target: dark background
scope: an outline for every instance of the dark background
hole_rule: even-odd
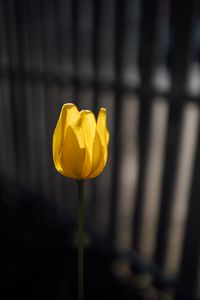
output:
[[[101,106],[108,109],[108,127],[110,131],[109,158],[104,172],[98,178],[85,182],[85,289],[86,299],[200,299],[199,295],[200,187],[200,143],[199,110],[200,86],[200,1],[172,0],[92,0],[34,0],[0,0],[0,166],[1,278],[0,299],[77,299],[77,270],[76,217],[77,189],[75,181],[62,177],[54,168],[52,158],[52,136],[63,102],[73,102],[81,109],[92,109],[96,114]]]

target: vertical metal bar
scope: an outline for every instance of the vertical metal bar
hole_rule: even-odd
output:
[[[172,207],[172,195],[176,178],[177,161],[179,150],[180,136],[182,121],[182,113],[183,109],[181,105],[177,106],[174,105],[170,107],[168,119],[168,124],[165,149],[165,159],[164,166],[162,187],[161,196],[161,202],[159,210],[159,218],[156,238],[157,244],[156,243],[155,261],[160,267],[164,267],[165,256],[167,252],[168,230],[170,223],[170,219]],[[176,98],[170,100],[176,102]]]
[[[176,292],[176,300],[189,299],[194,290],[197,289],[197,284],[199,260],[200,240],[200,203],[199,199],[200,191],[200,186],[199,182],[200,174],[200,123],[199,121],[198,135],[197,140],[198,140],[195,157],[193,174],[193,178],[192,182],[190,195],[189,200],[189,204],[186,223],[184,241],[182,251],[181,259],[181,263],[179,271],[178,278],[179,285]]]
[[[73,90],[74,90],[73,94],[74,99],[77,99],[78,93],[78,84],[77,80],[78,70],[78,32],[78,10],[79,0],[73,0],[71,1],[72,15],[72,51],[73,69]]]
[[[112,243],[114,242],[116,235],[117,212],[118,206],[118,198],[120,186],[120,179],[121,145],[121,123],[123,122],[122,117],[122,99],[123,95],[122,90],[122,70],[123,66],[122,64],[124,41],[124,26],[125,10],[125,6],[126,2],[115,0],[115,34],[114,57],[115,81],[114,99],[115,103],[114,124],[113,149],[113,162],[112,171],[111,192],[110,207],[109,230],[109,237]]]
[[[149,141],[151,129],[151,105],[152,100],[148,94],[152,87],[152,80],[154,72],[160,58],[160,53],[158,50],[160,47],[160,32],[157,25],[167,11],[160,11],[161,6],[167,7],[167,1],[150,0],[152,1],[143,0],[141,4],[141,30],[139,36],[140,37],[139,44],[139,65],[141,77],[141,87],[140,100],[138,137],[139,151],[139,169],[134,211],[133,218],[133,246],[135,250],[139,252],[140,244],[141,232],[142,218],[144,202],[143,194],[145,187],[146,172],[148,160],[149,145]],[[160,14],[158,14],[159,10]]]
[[[27,177],[29,176],[28,155],[27,128],[26,123],[27,119],[26,102],[26,98],[25,87],[23,83],[24,78],[23,74],[25,70],[24,57],[26,53],[24,41],[24,32],[23,28],[24,20],[24,9],[22,0],[18,2],[14,1],[5,1],[4,4],[6,22],[7,30],[6,34],[7,40],[7,47],[11,64],[11,71],[9,80],[10,84],[13,113],[14,126],[15,130],[15,140],[17,168],[17,179],[19,183],[23,184],[27,184]]]
[[[82,82],[83,83],[88,82],[86,81],[91,80],[92,70],[92,66],[91,68],[92,62],[91,63],[92,53],[92,49],[91,45],[92,37],[92,0],[79,0],[78,11],[78,34],[79,32],[78,41],[78,46],[77,51],[79,63],[79,70],[78,75]]]
[[[109,0],[111,1],[104,0],[100,0],[101,6],[101,20],[99,50],[99,77],[101,82],[104,83],[113,83],[114,81],[114,63],[113,58],[114,60],[115,36],[114,32],[115,30],[115,24],[114,20],[115,16],[115,0]]]
[[[31,15],[29,15],[29,6],[26,1],[23,2],[24,8],[24,14],[25,20],[24,24],[25,44],[26,50],[25,65],[26,69],[25,74],[26,88],[26,92],[27,114],[27,120],[28,142],[28,148],[29,170],[30,174],[29,181],[29,186],[34,190],[38,189],[37,188],[37,174],[36,165],[37,165],[35,161],[36,159],[36,154],[34,142],[34,134],[35,130],[34,121],[32,113],[33,113],[32,100],[32,95],[31,76],[30,76],[32,69],[32,62],[31,57],[32,59],[31,53],[32,47],[30,35],[31,35],[30,28],[30,21]]]
[[[57,36],[56,11],[56,2],[52,0],[48,1],[46,0],[41,2],[42,29],[41,27],[42,35],[42,44],[44,56],[43,57],[44,67],[44,71],[45,77],[42,79],[45,80],[44,90],[45,94],[45,115],[46,152],[47,164],[48,182],[50,185],[48,189],[49,193],[48,194],[49,198],[55,201],[60,202],[62,196],[61,189],[61,178],[59,174],[55,170],[53,165],[52,154],[52,137],[57,117],[59,113],[60,106],[59,99],[59,86],[58,86],[60,71],[58,64],[58,43]]]
[[[11,102],[8,85],[9,83],[9,63],[7,50],[6,39],[6,33],[5,14],[3,4],[1,0],[0,5],[0,75],[1,73],[0,82],[0,89],[1,95],[0,106],[1,106],[0,110],[1,134],[0,150],[1,154],[0,163],[1,163],[0,168],[0,172],[3,176],[7,176],[10,178],[15,179],[16,175],[16,167],[15,152],[14,143],[13,126],[12,111]],[[8,166],[8,160],[9,162],[9,169]]]
[[[13,23],[15,22],[13,4],[14,3],[10,1],[2,2],[4,1],[1,2],[2,6],[2,10],[4,14],[5,37],[5,45],[8,58],[8,68],[9,72],[7,72],[7,81],[10,92],[9,95],[10,96],[11,110],[10,112],[11,114],[13,133],[14,149],[16,165],[16,179],[19,172],[18,148],[17,139],[17,131],[15,125],[16,122],[14,105],[15,101],[15,90],[14,71],[16,68],[18,64],[17,55],[17,50],[16,39],[13,39],[13,36],[15,36],[15,33],[13,29],[15,26]]]
[[[150,129],[150,125],[151,117],[150,119],[151,109],[151,105],[149,96],[141,95],[140,99],[139,116],[139,120],[138,129],[139,133],[138,135],[139,157],[139,168],[135,198],[135,202],[133,220],[133,247],[138,253],[140,249],[141,229],[142,221],[142,217],[144,202],[143,196],[145,185],[145,179],[147,164],[148,153],[149,145]]]
[[[49,189],[48,175],[47,170],[48,166],[47,157],[46,128],[45,98],[44,97],[45,93],[44,78],[44,69],[42,35],[42,18],[40,4],[38,0],[32,1],[27,5],[27,1],[26,0],[27,13],[28,17],[27,24],[29,35],[30,62],[31,78],[31,95],[29,105],[29,110],[30,130],[33,130],[31,137],[31,143],[33,148],[29,150],[31,155],[33,156],[32,161],[34,163],[35,173],[33,180],[35,186],[41,193],[47,194]]]
[[[168,119],[167,137],[165,149],[165,157],[160,205],[159,212],[158,227],[157,229],[155,255],[154,254],[155,261],[160,267],[164,267],[167,250],[169,229],[172,207],[172,195],[176,178],[177,160],[179,150],[180,130],[181,132],[183,104],[179,101],[181,101],[180,95],[183,95],[186,91],[186,86],[188,70],[191,55],[193,34],[192,36],[195,7],[195,1],[190,1],[190,3],[186,1],[171,1],[173,11],[172,15],[173,19],[171,21],[175,22],[175,24],[171,23],[172,27],[172,35],[173,39],[172,41],[173,45],[172,54],[172,85],[171,89],[172,93],[176,95],[175,97],[171,97],[170,102],[170,107]]]
[[[35,154],[33,144],[33,138],[34,132],[33,121],[31,117],[32,110],[31,99],[32,101],[31,94],[31,80],[30,76],[31,70],[30,42],[29,35],[29,28],[28,24],[29,20],[28,15],[28,8],[27,1],[21,0],[21,4],[17,1],[18,13],[17,17],[19,20],[23,12],[23,21],[19,29],[23,34],[23,36],[19,42],[23,48],[22,55],[20,58],[22,72],[23,72],[21,80],[21,96],[25,104],[26,111],[23,112],[26,114],[26,120],[25,120],[27,135],[27,159],[28,171],[29,175],[27,178],[26,184],[33,189],[36,188],[35,181],[36,175],[37,177],[35,165]]]
[[[57,46],[59,65],[59,72],[61,81],[60,82],[62,88],[62,85],[69,84],[72,76],[72,42],[72,22],[71,5],[71,1],[69,0],[60,0],[59,2],[55,1],[54,6],[55,6],[56,16],[57,36],[58,48]]]
[[[98,0],[93,2],[93,51],[92,55],[93,69],[93,81],[94,101],[93,103],[95,112],[97,115],[98,109],[98,66],[99,44],[100,24],[101,12],[101,8],[100,1]]]
[[[74,59],[73,58],[74,64],[74,75],[75,73],[74,82],[74,95],[76,99],[80,86],[81,82],[81,86],[91,80],[91,59],[92,55],[91,51],[92,23],[91,25],[92,17],[91,19],[92,13],[92,0],[78,0],[73,2],[72,8],[74,18],[73,27],[73,37],[74,37],[73,41]]]
[[[19,148],[19,159],[20,167],[21,171],[19,175],[20,183],[27,184],[30,178],[30,171],[29,158],[28,139],[27,116],[27,111],[26,86],[27,84],[26,79],[27,79],[25,74],[26,72],[27,52],[25,30],[26,30],[25,19],[25,15],[24,4],[23,0],[15,1],[16,26],[17,39],[18,43],[18,53],[19,63],[18,78],[17,83],[18,91],[15,105],[16,109],[15,111],[17,119],[18,134]]]

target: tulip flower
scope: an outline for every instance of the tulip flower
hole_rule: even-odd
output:
[[[98,115],[97,122],[94,115],[90,110],[83,110],[79,112],[76,106],[70,102],[63,105],[53,136],[53,159],[55,167],[59,173],[70,178],[76,179],[78,184],[78,288],[79,300],[83,300],[83,261],[84,239],[84,223],[83,218],[84,212],[83,189],[83,185],[84,179],[90,179],[99,175],[103,170],[106,164],[108,155],[108,151],[109,133],[106,124],[106,108],[101,108]]]
[[[79,112],[76,106],[72,103],[68,103],[63,105],[55,130],[53,136],[53,158],[56,169],[64,176],[76,179],[89,179],[98,176],[103,170],[107,160],[109,135],[106,125],[106,109],[101,108],[96,122],[94,114],[88,110],[83,110]]]

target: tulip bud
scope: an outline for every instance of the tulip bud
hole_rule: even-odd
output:
[[[76,106],[70,102],[63,105],[53,136],[53,157],[55,168],[64,176],[76,179],[87,179],[96,177],[102,172],[107,161],[108,153],[109,132],[106,126],[106,108],[101,108],[98,115],[97,122],[94,115],[90,110],[83,110],[79,112]]]

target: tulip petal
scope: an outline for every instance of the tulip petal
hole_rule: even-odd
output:
[[[80,123],[80,114],[77,108],[74,104],[70,103],[68,103],[63,105],[58,121],[56,127],[54,131],[53,138],[53,155],[56,159],[57,158],[60,156],[61,149],[66,132],[68,126],[79,121]]]
[[[108,130],[106,126],[106,119],[107,115],[106,113],[106,109],[102,108],[101,108],[98,116],[96,130],[95,137],[93,145],[93,153],[92,166],[89,176],[88,174],[88,178],[93,178],[97,176],[102,172],[107,160],[108,152],[108,148],[107,150],[109,139],[109,134]]]
[[[93,145],[93,149],[92,166],[89,175],[88,174],[87,178],[93,178],[99,175],[102,171],[105,165],[104,156],[104,150],[102,145],[101,142],[98,132],[96,131]]]
[[[103,147],[104,157],[105,163],[107,160],[108,150],[107,150],[109,139],[109,133],[106,125],[107,113],[106,109],[105,108],[101,108],[98,116],[97,123],[97,131],[98,133]]]
[[[85,145],[85,151],[86,149],[85,155],[85,159],[82,172],[82,177],[85,178],[86,178],[90,171],[92,166],[93,145],[94,141],[94,140],[96,129],[96,122],[94,114],[90,111],[88,110],[84,110],[80,112],[81,116],[81,127],[84,141]]]
[[[83,165],[85,157],[85,149],[84,145],[82,148],[83,142],[83,138],[80,126],[73,126],[75,127],[68,126],[64,143],[63,144],[63,148],[61,158],[61,164],[64,170],[69,174],[68,176],[75,179],[82,179],[82,173]]]
[[[71,171],[66,164],[67,163],[63,164],[63,145],[65,145],[66,141],[66,136],[69,126],[76,126],[80,125],[80,114],[77,108],[74,104],[70,103],[68,103],[63,105],[53,136],[53,158],[56,169],[63,175],[69,177],[73,177],[74,175]],[[79,131],[79,136],[80,136],[78,140],[80,145],[80,147],[84,147],[84,144],[82,136]]]
[[[60,116],[61,120],[61,140],[63,141],[65,138],[68,126],[72,126],[77,125],[80,123],[80,113],[77,108],[73,103],[67,103],[63,105]]]
[[[52,146],[53,152],[53,159],[55,167],[59,173],[60,172],[63,176],[64,174],[63,170],[60,164],[60,152],[61,134],[61,118],[59,118],[54,131],[53,136],[53,142]]]
[[[97,130],[99,134],[101,141],[103,145],[103,146],[107,148],[109,140],[110,135],[109,134],[106,124],[107,114],[107,112],[105,108],[101,108],[98,116],[97,123]]]

